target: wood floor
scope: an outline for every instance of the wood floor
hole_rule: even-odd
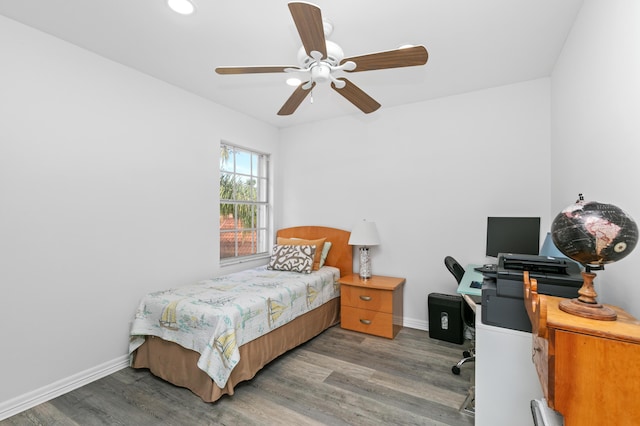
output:
[[[2,426],[29,425],[302,425],[473,425],[473,417],[458,410],[466,396],[474,366],[463,366],[461,376],[452,375],[451,368],[461,357],[462,346],[428,338],[428,332],[405,328],[392,340],[348,331],[335,326],[314,339],[282,356],[260,371],[254,379],[237,387],[235,395],[224,397],[215,403],[204,403],[189,391],[172,385],[153,376],[147,371],[128,368],[0,422]]]

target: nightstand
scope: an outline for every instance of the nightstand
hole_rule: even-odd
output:
[[[353,274],[339,278],[341,286],[341,327],[347,329],[393,339],[403,326],[403,287],[405,282],[405,278],[388,277],[375,275],[365,280],[357,274]]]

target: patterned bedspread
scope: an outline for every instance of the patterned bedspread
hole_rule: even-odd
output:
[[[147,335],[157,336],[200,353],[198,367],[207,373],[220,388],[224,387],[232,370],[240,359],[238,347],[339,296],[339,269],[327,266],[308,274],[268,270],[264,266],[203,281],[196,284],[148,294],[139,305],[130,335],[130,353],[141,345]]]

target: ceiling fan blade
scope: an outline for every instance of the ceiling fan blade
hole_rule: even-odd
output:
[[[300,2],[290,2],[288,6],[306,52],[309,57],[314,57],[311,52],[316,51],[321,53],[321,59],[327,58],[326,45],[322,17],[320,8],[310,3]]]
[[[348,61],[352,61],[356,63],[356,68],[352,70],[344,69],[348,72],[355,72],[384,69],[423,65],[428,61],[428,52],[424,46],[413,46],[415,47],[403,48],[342,59],[341,65]]]
[[[315,83],[311,84],[310,88],[306,89],[302,88],[305,84],[304,82],[297,87],[293,93],[287,100],[277,114],[281,116],[287,115],[291,115],[298,107],[306,97],[311,91],[315,85]]]
[[[351,82],[345,78],[340,78],[337,80],[343,81],[346,85],[342,88],[337,88],[334,82],[331,83],[331,87],[337,92],[365,113],[370,113],[376,111],[381,105],[367,94]]]
[[[241,74],[264,73],[276,73],[285,72],[286,69],[295,68],[299,68],[296,66],[245,66],[241,67],[218,67],[215,69],[216,73],[224,75],[233,74]]]

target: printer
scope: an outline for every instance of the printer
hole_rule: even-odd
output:
[[[580,265],[569,259],[553,257],[521,254],[499,254],[497,268],[494,273],[486,274],[482,287],[482,313],[481,318],[483,323],[510,329],[531,332],[531,324],[524,305],[523,278],[523,272],[528,271],[530,277],[537,280],[537,293],[568,298],[576,298],[583,282]]]

